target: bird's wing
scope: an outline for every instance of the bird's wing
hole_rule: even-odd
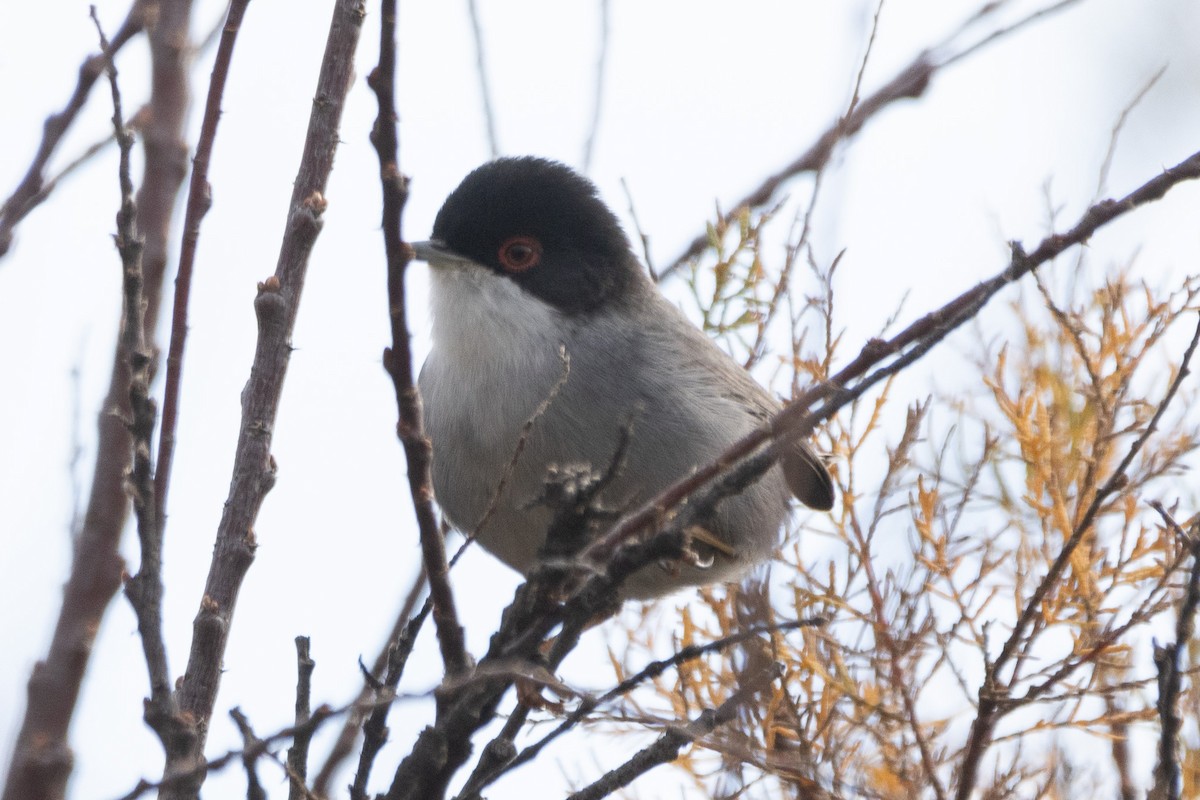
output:
[[[722,351],[701,331],[688,321],[682,328],[684,335],[693,339],[691,348],[711,348],[721,357],[693,360],[693,366],[711,371],[713,375],[712,385],[728,387],[732,399],[751,409],[764,423],[779,410],[779,405],[749,373]],[[834,489],[832,479],[822,459],[804,441],[796,439],[781,452],[780,463],[788,486],[793,495],[807,506],[820,511],[831,510],[834,500]],[[659,295],[661,300],[660,313],[682,315],[680,311]],[[673,327],[677,333],[681,328]]]

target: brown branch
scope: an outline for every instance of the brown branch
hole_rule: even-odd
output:
[[[476,0],[468,0],[467,4],[475,51],[477,72],[479,83],[490,156],[494,159],[500,155],[494,112],[487,68],[482,27],[480,22]]]
[[[132,415],[130,361],[134,354],[126,348],[124,336],[117,339],[109,386],[98,421],[97,455],[84,523],[75,541],[71,566],[48,654],[35,665],[29,681],[25,715],[15,745],[3,796],[5,800],[62,797],[74,760],[66,739],[99,624],[121,581],[125,565],[117,549],[128,511],[125,478],[133,443],[127,421]],[[30,197],[42,189],[42,173],[52,153],[85,102],[91,87],[117,49],[141,30],[143,7],[136,2],[117,34],[81,67],[77,87],[66,109],[47,120],[43,142],[24,180],[0,211],[0,255],[7,248],[13,226],[31,209]],[[136,311],[141,315],[144,303],[145,321],[139,335],[152,328],[149,319],[157,301],[158,287],[146,270],[145,252],[142,248],[141,291]],[[136,221],[128,223],[143,231],[141,222],[146,213],[138,200]],[[121,182],[129,178],[126,166]],[[132,248],[136,236],[127,237]]]
[[[208,181],[208,170],[221,113],[221,101],[230,69],[233,50],[249,0],[234,0],[230,4],[214,63],[190,181],[178,270],[176,276],[166,376],[164,387],[162,419],[155,476],[156,517],[161,531],[165,530],[167,497],[174,452],[183,359],[188,327],[188,304],[201,222],[211,206],[211,187]]]
[[[146,326],[148,340],[154,340],[169,253],[172,219],[187,168],[188,146],[183,136],[190,99],[188,70],[192,54],[189,43],[192,0],[161,0],[156,5],[157,15],[154,26],[149,29],[152,88],[148,114],[142,132],[144,159],[143,179],[137,195],[139,229],[146,240],[143,262],[147,299]]]
[[[637,687],[656,678],[666,671],[716,652],[723,652],[765,634],[781,633],[808,627],[820,627],[828,622],[823,616],[806,619],[756,625],[708,643],[683,647],[669,658],[653,661],[603,694],[595,697],[585,696],[571,713],[551,731],[516,754],[500,768],[485,774],[471,776],[458,797],[473,800],[481,790],[509,771],[536,758],[546,746],[578,725],[594,710],[618,697],[628,694]]]
[[[341,0],[335,5],[300,164],[288,210],[288,217],[275,273],[260,284],[254,306],[258,322],[258,340],[248,382],[242,394],[242,416],[229,493],[219,525],[204,594],[194,624],[188,665],[178,690],[180,710],[195,722],[195,737],[168,751],[164,775],[185,774],[195,776],[164,791],[164,798],[194,798],[203,780],[203,749],[219,686],[224,656],[240,586],[252,562],[256,546],[254,525],[259,509],[275,478],[275,463],[270,451],[278,407],[291,350],[290,341],[298,310],[311,251],[320,232],[326,202],[323,195],[339,140],[338,127],[353,72],[353,61],[363,17],[362,5],[354,0]]]
[[[657,741],[640,751],[619,767],[610,771],[589,786],[569,796],[568,800],[599,800],[630,784],[637,778],[656,767],[675,760],[684,747],[734,719],[739,708],[768,685],[772,672],[768,669],[745,681],[741,687],[716,709],[708,709],[686,725],[669,727]]]
[[[315,663],[310,654],[310,639],[304,636],[296,636],[295,641],[297,652],[297,681],[295,711],[295,727],[297,732],[293,739],[293,745],[288,749],[287,768],[290,781],[289,792],[289,800],[303,800],[308,795],[305,785],[308,768],[308,756],[313,730],[305,726],[312,719],[311,702],[311,677],[315,667]]]
[[[268,736],[258,738],[246,747],[228,750],[221,755],[194,765],[190,769],[167,776],[158,781],[142,780],[118,800],[133,800],[153,790],[165,794],[182,786],[198,782],[206,774],[223,768],[236,759],[257,758],[266,752],[269,745],[303,736],[310,737],[328,720],[354,710],[357,706],[351,705],[336,709],[321,706],[314,710],[310,719],[303,725],[285,727]]]
[[[985,665],[984,681],[979,690],[976,716],[964,747],[956,796],[957,800],[966,800],[972,793],[984,752],[990,744],[995,727],[1000,718],[1011,706],[1006,703],[1010,686],[1005,684],[1001,673],[1018,653],[1029,628],[1040,615],[1044,599],[1058,583],[1073,554],[1090,529],[1105,500],[1125,485],[1127,470],[1148,439],[1156,432],[1158,424],[1189,372],[1189,366],[1200,339],[1200,324],[1198,324],[1175,377],[1151,419],[1107,480],[1098,490],[1057,556],[1023,607],[1021,614],[997,657]],[[1172,171],[1168,171],[1129,196],[1138,195]],[[1097,208],[1118,205],[1109,201],[1092,207],[1084,217],[1090,217]],[[1195,162],[1194,168],[1200,175],[1200,153],[1183,163]],[[1154,198],[1162,196],[1152,192],[1146,196]]]
[[[129,427],[132,439],[132,465],[129,482],[140,547],[140,564],[138,572],[126,582],[125,592],[135,613],[150,685],[150,698],[144,706],[144,717],[166,747],[180,726],[173,701],[165,644],[162,631],[162,541],[155,514],[151,445],[157,411],[149,393],[152,356],[147,350],[142,265],[143,241],[137,231],[137,209],[134,201],[130,165],[133,138],[125,125],[115,66],[110,62],[106,65],[114,110],[112,121],[120,155],[118,172],[121,191],[121,204],[117,216],[116,244],[123,264],[123,310],[120,334],[120,349],[128,354],[130,365],[129,405],[131,412]],[[109,48],[93,6],[92,15],[106,52]]]
[[[585,174],[590,171],[602,115],[606,73],[610,41],[611,11],[609,0],[599,0],[600,34],[596,67],[591,120],[585,142],[581,166]]]
[[[383,648],[377,655],[372,665],[369,678],[365,681],[354,703],[355,707],[365,707],[377,690],[378,683],[377,678],[386,675],[384,671],[391,661],[397,643],[407,628],[417,603],[426,586],[423,568],[412,584]],[[313,793],[320,797],[330,796],[329,786],[335,771],[352,753],[365,713],[352,712],[347,717],[326,759],[313,782]],[[422,607],[421,614],[427,615],[426,607]]]
[[[387,285],[392,345],[384,351],[384,365],[393,383],[399,415],[397,433],[404,447],[410,491],[418,524],[423,561],[433,604],[433,616],[446,676],[453,679],[466,671],[468,664],[464,639],[448,577],[448,566],[444,540],[440,533],[432,503],[433,495],[430,467],[432,446],[424,431],[421,399],[416,386],[407,320],[404,278],[413,253],[402,243],[401,218],[408,195],[407,180],[399,169],[397,121],[394,96],[395,66],[395,0],[384,0],[381,11],[381,34],[379,63],[368,77],[368,84],[376,95],[379,110],[370,136],[378,155],[383,197],[382,221],[387,267]]]
[[[1179,761],[1179,737],[1182,727],[1178,704],[1182,688],[1182,664],[1185,650],[1190,646],[1195,628],[1195,615],[1200,603],[1200,525],[1195,525],[1186,540],[1193,561],[1177,617],[1174,642],[1155,647],[1153,659],[1157,670],[1159,695],[1156,705],[1161,725],[1158,746],[1158,762],[1154,771],[1154,783],[1148,795],[1151,800],[1178,800],[1183,780]]]
[[[350,788],[350,797],[354,800],[364,800],[367,796],[367,784],[375,758],[387,740],[388,730],[386,724],[391,699],[395,697],[395,692],[415,643],[416,637],[432,609],[432,604],[428,599],[420,611],[407,622],[399,636],[392,642],[388,652],[386,674],[383,682],[372,687],[376,695],[376,704],[363,726],[364,740],[356,773]]]
[[[125,19],[106,47],[102,47],[101,52],[88,57],[79,68],[76,85],[66,105],[62,110],[46,119],[43,128],[43,135],[37,151],[22,180],[0,207],[0,258],[10,250],[16,225],[48,196],[44,174],[49,161],[85,104],[95,82],[104,72],[105,64],[111,61],[124,45],[144,29],[148,0],[134,0]]]
[[[919,98],[924,94],[933,78],[946,67],[979,51],[1013,31],[1073,4],[1079,0],[1063,0],[1051,7],[1037,11],[1012,26],[996,31],[981,41],[945,56],[938,56],[934,53],[947,47],[943,45],[922,52],[875,92],[859,100],[855,86],[855,99],[848,112],[830,125],[809,148],[780,170],[764,179],[756,188],[719,215],[716,227],[733,223],[743,212],[769,205],[774,202],[783,185],[800,174],[817,172],[827,166],[838,144],[852,137],[880,112],[898,101]],[[708,234],[704,233],[695,237],[674,260],[659,273],[659,279],[669,276],[708,249],[710,241]],[[950,40],[963,33],[961,28]]]
[[[257,776],[257,759],[266,751],[261,739],[255,735],[246,715],[237,707],[228,712],[238,728],[244,742],[242,761],[247,778],[247,800],[266,800],[266,794]]]
[[[499,702],[518,675],[512,665],[530,665],[543,676],[557,667],[578,641],[579,635],[591,620],[614,613],[618,609],[617,591],[622,582],[639,569],[662,559],[677,559],[683,556],[684,535],[662,536],[618,550],[607,573],[595,576],[564,606],[560,601],[572,576],[573,554],[556,550],[552,557],[547,551],[556,544],[581,542],[591,521],[605,512],[594,505],[599,492],[622,463],[627,438],[623,435],[606,474],[584,476],[568,471],[561,486],[547,485],[547,501],[556,508],[539,564],[527,581],[519,587],[478,666],[462,680],[444,683],[438,693],[438,713],[434,724],[421,732],[412,750],[398,766],[386,797],[390,800],[431,800],[444,796],[451,778],[472,754],[472,736],[494,718]],[[527,708],[521,702],[497,739],[501,748],[522,721]],[[543,646],[552,632],[558,633],[547,654]],[[550,502],[552,491],[559,495]]]

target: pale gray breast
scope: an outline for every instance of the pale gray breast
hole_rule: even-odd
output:
[[[727,445],[758,425],[772,404],[767,394],[743,373],[722,354],[651,288],[640,305],[585,316],[532,319],[529,314],[557,314],[529,298],[494,298],[508,310],[517,309],[518,321],[487,313],[487,303],[470,303],[484,313],[444,317],[435,328],[435,349],[420,376],[428,427],[434,442],[434,490],[445,513],[458,528],[472,532],[487,509],[494,506],[479,542],[513,567],[525,572],[533,565],[550,519],[550,511],[537,504],[549,467],[584,464],[601,471],[610,464],[624,425],[633,426],[626,460],[604,500],[617,510],[639,503],[720,454]],[[739,556],[705,574],[678,576],[674,583],[710,582],[758,561],[774,547],[787,507],[787,492],[778,469],[773,469],[759,484],[723,503],[707,526],[737,549]],[[558,345],[565,345],[569,360],[568,377],[529,432],[502,497],[495,499],[495,488],[509,466],[527,420],[547,400],[564,373]],[[667,590],[662,577],[648,573],[629,594],[640,597]]]

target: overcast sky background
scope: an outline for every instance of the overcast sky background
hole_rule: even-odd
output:
[[[1047,193],[1072,222],[1092,199],[1114,121],[1156,71],[1167,70],[1125,125],[1109,179],[1110,194],[1122,194],[1200,147],[1200,5],[1191,0],[1087,0],[947,69],[921,99],[886,110],[840,154],[822,189],[813,242],[825,262],[844,249],[838,286],[850,357],[909,292],[904,319],[912,319],[1004,266],[1008,239],[1035,241],[1045,230]],[[295,634],[313,638],[315,702],[346,702],[358,686],[356,656],[372,659],[416,570],[418,557],[400,448],[393,436],[395,405],[379,356],[388,338],[376,159],[366,138],[376,109],[363,79],[377,59],[378,7],[371,2],[320,236],[312,259],[274,445],[280,475],[255,528],[261,548],[240,596],[209,752],[238,742],[225,711],[240,705],[262,734],[286,725],[292,714]],[[626,179],[657,265],[670,262],[711,216],[803,151],[847,106],[876,3],[613,1],[604,101],[591,175],[632,232],[620,179]],[[115,149],[109,149],[20,225],[12,252],[0,264],[0,609],[0,758],[7,760],[19,725],[29,668],[46,650],[69,560],[73,420],[83,449],[76,472],[85,492],[119,309],[120,264],[110,241],[118,198]],[[229,475],[254,333],[254,284],[272,273],[329,18],[330,2],[255,0],[237,45],[211,172],[214,202],[201,234],[166,546],[166,631],[173,675],[182,671]],[[504,154],[539,154],[579,166],[592,113],[600,25],[598,3],[479,0],[500,143]],[[488,153],[466,2],[401,2],[399,86],[402,168],[414,178],[404,232],[425,239],[442,199]],[[85,2],[53,0],[0,7],[0,100],[4,121],[0,192],[6,197],[28,167],[46,115],[62,106],[96,37]],[[105,619],[75,725],[74,798],[115,797],[162,768],[158,745],[139,717],[147,683],[133,616],[120,596]],[[1091,243],[1101,265],[1138,258],[1139,272],[1158,284],[1200,271],[1200,190],[1183,185],[1165,202],[1120,222]],[[863,87],[869,93],[926,46],[940,43],[978,7],[967,0],[887,0]],[[515,575],[477,551],[454,572],[471,646],[479,653],[516,585]],[[102,84],[57,159],[59,165],[108,131],[110,105]],[[424,701],[398,708],[376,776],[384,776],[432,710]],[[146,44],[138,39],[118,60],[127,112],[146,98]],[[430,688],[440,674],[434,646],[426,640],[404,683],[409,692]],[[415,268],[410,282],[416,350],[427,350],[424,267]],[[567,673],[602,689],[605,677],[584,667],[605,651],[595,634],[567,665]],[[601,774],[585,760],[567,771],[541,770],[539,790]],[[607,768],[627,756],[635,744],[602,737],[588,757]],[[197,65],[192,130],[199,121],[211,53]],[[128,4],[107,0],[96,4],[108,32],[116,30]],[[528,778],[517,777],[488,792],[493,799],[529,796]],[[221,3],[198,2],[199,33],[219,19]],[[244,778],[233,768],[209,793],[244,791]],[[1017,19],[1042,4],[1017,1],[1003,19]],[[811,184],[802,179],[791,190],[806,199]],[[271,792],[287,791],[266,767]],[[135,540],[129,536],[126,559],[136,566]],[[662,600],[666,613],[689,598]]]

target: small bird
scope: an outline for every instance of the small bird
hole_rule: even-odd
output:
[[[417,257],[431,266],[432,348],[418,379],[433,449],[432,474],[436,498],[447,519],[512,568],[528,575],[536,564],[554,513],[542,499],[549,471],[581,465],[600,472],[609,466],[625,431],[629,434],[623,459],[600,496],[606,509],[630,510],[721,454],[731,443],[763,424],[780,405],[657,290],[642,268],[617,220],[591,182],[561,163],[534,157],[496,159],[472,171],[446,200],[436,217],[430,241],[413,244]],[[732,580],[773,554],[792,494],[813,509],[829,510],[833,502],[833,484],[824,464],[806,445],[797,441],[771,470],[740,494],[724,499],[695,535],[698,557],[687,563],[649,566],[632,575],[621,592],[627,598],[652,598],[685,586]]]

